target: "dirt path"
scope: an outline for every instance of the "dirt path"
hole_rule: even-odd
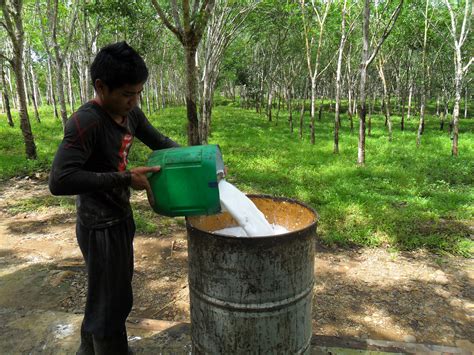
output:
[[[474,337],[474,260],[457,257],[439,256],[423,252],[395,253],[382,249],[341,250],[318,247],[316,258],[316,284],[314,289],[313,328],[315,334],[430,343],[471,348]],[[85,271],[74,233],[75,217],[72,198],[55,198],[50,196],[43,175],[36,178],[13,179],[0,185],[0,307],[13,307],[23,309],[42,309],[82,313],[85,299]],[[187,262],[186,233],[182,220],[157,217],[162,233],[136,234],[135,245],[134,306],[131,316],[179,321],[189,320],[189,302],[187,284]],[[134,204],[142,203],[145,199],[144,194],[134,194]]]

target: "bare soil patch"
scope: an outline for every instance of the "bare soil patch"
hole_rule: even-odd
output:
[[[410,252],[391,252],[385,249],[330,249],[317,245],[313,313],[313,329],[315,334],[333,336],[352,336],[366,338],[427,343],[469,347],[474,336],[474,264],[472,259],[449,256],[440,256],[422,251]],[[75,239],[75,214],[72,197],[57,199],[50,196],[44,176],[32,178],[16,178],[0,184],[0,307],[52,310],[83,313],[86,290],[86,276],[81,254]],[[186,232],[182,219],[171,219],[157,216],[158,231],[148,234],[138,233],[135,238],[134,306],[131,316],[176,321],[189,321],[189,303],[187,283],[187,251]],[[144,193],[133,193],[133,204],[145,203]]]

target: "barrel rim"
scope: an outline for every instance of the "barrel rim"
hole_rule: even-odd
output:
[[[227,239],[236,240],[234,239],[243,240],[264,240],[269,239],[290,238],[296,234],[304,233],[306,231],[316,227],[320,219],[318,214],[315,209],[306,204],[295,199],[284,197],[268,195],[269,194],[246,194],[247,197],[252,198],[252,197],[263,198],[280,201],[295,203],[304,207],[314,213],[315,218],[313,222],[309,224],[305,227],[301,229],[280,234],[276,235],[270,235],[256,236],[248,237],[250,236],[243,237],[233,236],[217,233],[204,231],[193,226],[189,221],[188,217],[186,217],[186,226],[187,230],[192,232],[196,231],[218,237]]]

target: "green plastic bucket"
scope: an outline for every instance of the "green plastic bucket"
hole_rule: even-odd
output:
[[[204,145],[185,147],[173,148],[154,151],[150,156],[147,165],[152,166],[161,166],[160,172],[151,174],[148,178],[153,192],[155,203],[153,207],[154,211],[160,214],[168,216],[187,216],[216,214],[221,211],[219,196],[217,175],[225,170],[220,150],[217,145]]]

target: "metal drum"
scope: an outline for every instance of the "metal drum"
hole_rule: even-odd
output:
[[[248,195],[265,215],[268,221],[286,227],[290,232],[282,235],[257,237],[231,237],[211,233],[216,230],[237,225],[228,212],[210,216],[187,217],[188,242],[189,278],[192,337],[194,353],[205,354],[309,354],[312,331],[312,301],[314,278],[314,248],[318,216],[313,209],[295,200],[259,195]]]

